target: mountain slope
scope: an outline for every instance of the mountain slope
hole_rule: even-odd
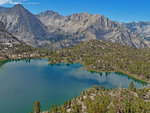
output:
[[[140,38],[134,33],[127,28],[123,26],[119,23],[118,22],[114,22],[110,20],[102,15],[92,15],[88,13],[81,13],[68,16],[64,17],[60,15],[56,12],[50,11],[46,11],[48,12],[44,12],[38,15],[36,15],[41,21],[42,23],[46,25],[50,32],[51,31],[56,32],[57,30],[57,33],[61,34],[62,37],[60,41],[53,44],[56,48],[62,47],[66,47],[78,44],[79,43],[82,41],[96,39],[103,40],[107,40],[112,42],[119,43],[126,45],[135,47],[140,48],[147,46],[143,39]]]
[[[0,12],[5,11],[3,10],[8,10],[10,8],[2,7],[0,5]]]
[[[122,25],[123,25],[139,36],[142,38],[146,39],[146,40],[150,41],[150,22],[138,21],[140,22],[134,23],[136,22],[128,23],[122,23]]]
[[[20,42],[18,39],[8,32],[6,30],[2,22],[0,20],[0,44],[3,45],[11,45],[15,44],[13,45],[20,44],[21,44],[21,40]]]
[[[111,42],[120,43],[125,45],[132,46],[138,48],[143,48],[147,46],[147,43],[133,32],[121,24],[117,22],[112,21],[102,15],[92,15],[88,13],[83,13],[75,14],[68,16],[65,17],[57,13],[58,12],[48,11],[44,12],[38,15],[34,15],[24,8],[22,5],[18,4],[11,8],[0,8],[3,11],[0,11],[0,21],[2,21],[7,30],[15,36],[20,40],[24,41],[27,44],[34,46],[41,46],[50,45],[49,48],[64,48],[76,45],[83,41],[95,39],[111,41]]]
[[[38,19],[32,14],[21,5],[19,4],[13,7],[6,10],[0,12],[0,19],[4,24],[5,25],[7,30],[19,39],[22,40],[28,44],[33,46],[37,46],[42,44],[46,42],[46,40],[49,40],[49,33],[44,25],[43,25],[39,19]]]
[[[35,48],[25,44],[25,43],[19,40],[14,36],[6,30],[2,22],[0,20],[0,61],[2,60],[13,59],[34,58],[38,58],[42,56],[45,56],[46,52],[45,54],[45,51],[41,50],[42,49]],[[2,65],[0,62],[0,66]]]

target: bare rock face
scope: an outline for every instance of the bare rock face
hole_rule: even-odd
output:
[[[62,34],[62,40],[58,42],[56,42],[56,46],[55,44],[52,45],[54,45],[59,48],[59,46],[62,47],[67,47],[71,45],[71,46],[77,44],[82,41],[95,39],[113,41],[111,42],[120,43],[125,45],[132,46],[138,48],[142,48],[146,46],[148,46],[147,45],[143,39],[142,39],[133,32],[121,24],[117,22],[114,22],[110,20],[102,15],[92,15],[88,13],[83,13],[75,14],[68,16],[65,17],[58,14],[57,12],[49,11],[49,13],[45,12],[42,13],[38,15],[36,15],[41,21],[42,23],[46,25],[50,32],[56,32],[57,30],[57,33]]]
[[[46,42],[46,40],[49,40],[50,35],[46,28],[41,22],[39,19],[38,19],[32,14],[21,5],[19,4],[7,10],[4,10],[0,12],[0,19],[4,24],[5,27],[6,25],[6,30],[7,30],[15,36],[20,40],[24,41],[25,43],[33,46],[37,46],[42,44]]]
[[[147,40],[150,41],[150,22],[138,21],[140,22],[134,23],[136,22],[128,23],[122,23],[122,25],[126,27],[136,34],[142,38]]]
[[[2,22],[0,20],[0,44],[3,45],[12,45],[21,44],[21,40],[20,42],[18,39],[8,32],[6,30]]]
[[[11,8],[6,8],[0,7],[0,21],[2,21],[7,31],[9,32],[20,40],[24,41],[27,44],[33,46],[45,46],[49,45],[49,47],[54,48],[64,48],[68,47],[73,46],[80,43],[80,42],[94,39],[105,40],[126,45],[131,46],[138,48],[142,48],[148,46],[147,41],[146,43],[144,39],[140,38],[138,34],[131,30],[127,27],[117,22],[112,21],[102,15],[92,15],[88,13],[84,12],[84,13],[75,14],[68,16],[63,16],[57,13],[58,12],[48,11],[44,12],[38,15],[34,15],[24,8],[22,5],[18,4]]]
[[[38,15],[36,15],[37,18],[41,18],[39,19],[43,21],[41,22],[45,25],[47,25],[47,28],[48,26],[50,32],[56,32],[54,31],[58,29],[57,28],[60,26],[58,25],[62,23],[58,23],[61,22],[59,21],[65,18],[63,16],[58,14],[57,12],[53,12],[52,10],[48,10],[48,11],[43,12]]]
[[[0,12],[4,11],[9,9],[10,8],[2,7],[0,5]]]

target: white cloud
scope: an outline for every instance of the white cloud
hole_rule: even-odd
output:
[[[7,3],[12,4],[20,4],[20,2],[15,2],[11,0],[0,0],[0,5],[7,4]]]
[[[37,2],[29,2],[27,3],[22,3],[25,4],[41,4]]]
[[[19,0],[22,2],[18,2],[15,0],[0,0],[0,5],[9,4],[38,4],[40,3],[30,2],[26,2],[30,0]]]

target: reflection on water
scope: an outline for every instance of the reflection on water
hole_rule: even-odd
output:
[[[49,65],[47,59],[41,59],[43,60],[35,59],[31,60],[27,59],[23,60],[13,60],[5,62],[0,68],[0,81],[0,92],[1,90],[0,97],[0,113],[13,113],[26,113],[32,111],[32,107],[35,100],[39,100],[41,102],[43,110],[44,109],[49,109],[51,105],[55,104],[60,105],[64,103],[64,101],[68,100],[71,98],[80,94],[80,92],[88,88],[90,88],[95,84],[100,85],[104,85],[107,89],[113,88],[117,88],[121,87],[124,88],[128,88],[131,81],[133,81],[133,82],[136,87],[137,88],[141,88],[146,87],[147,84],[138,80],[132,78],[121,73],[116,72],[106,73],[90,72],[81,69],[82,65],[78,63],[74,64],[66,64],[64,63],[56,65]],[[9,110],[8,108],[9,105]]]

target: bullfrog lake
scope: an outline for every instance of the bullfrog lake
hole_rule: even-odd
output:
[[[37,100],[39,100],[42,108],[43,109],[48,111],[53,104],[59,105],[63,104],[66,100],[72,99],[74,96],[78,96],[84,90],[90,88],[94,85],[96,85],[94,84],[106,86],[104,87],[108,89],[115,88],[128,88],[131,81],[133,81],[134,84],[136,88],[143,88],[147,86],[147,84],[141,81],[131,78],[128,76],[124,74],[114,72],[108,73],[103,73],[89,72],[83,69],[80,68],[83,67],[80,63],[76,63],[68,65],[64,63],[62,63],[58,65],[49,65],[48,63],[48,59],[34,59],[30,60],[26,59],[24,60],[13,60],[5,62],[4,64],[0,66],[0,113],[29,113],[31,112],[33,107],[33,103]]]

